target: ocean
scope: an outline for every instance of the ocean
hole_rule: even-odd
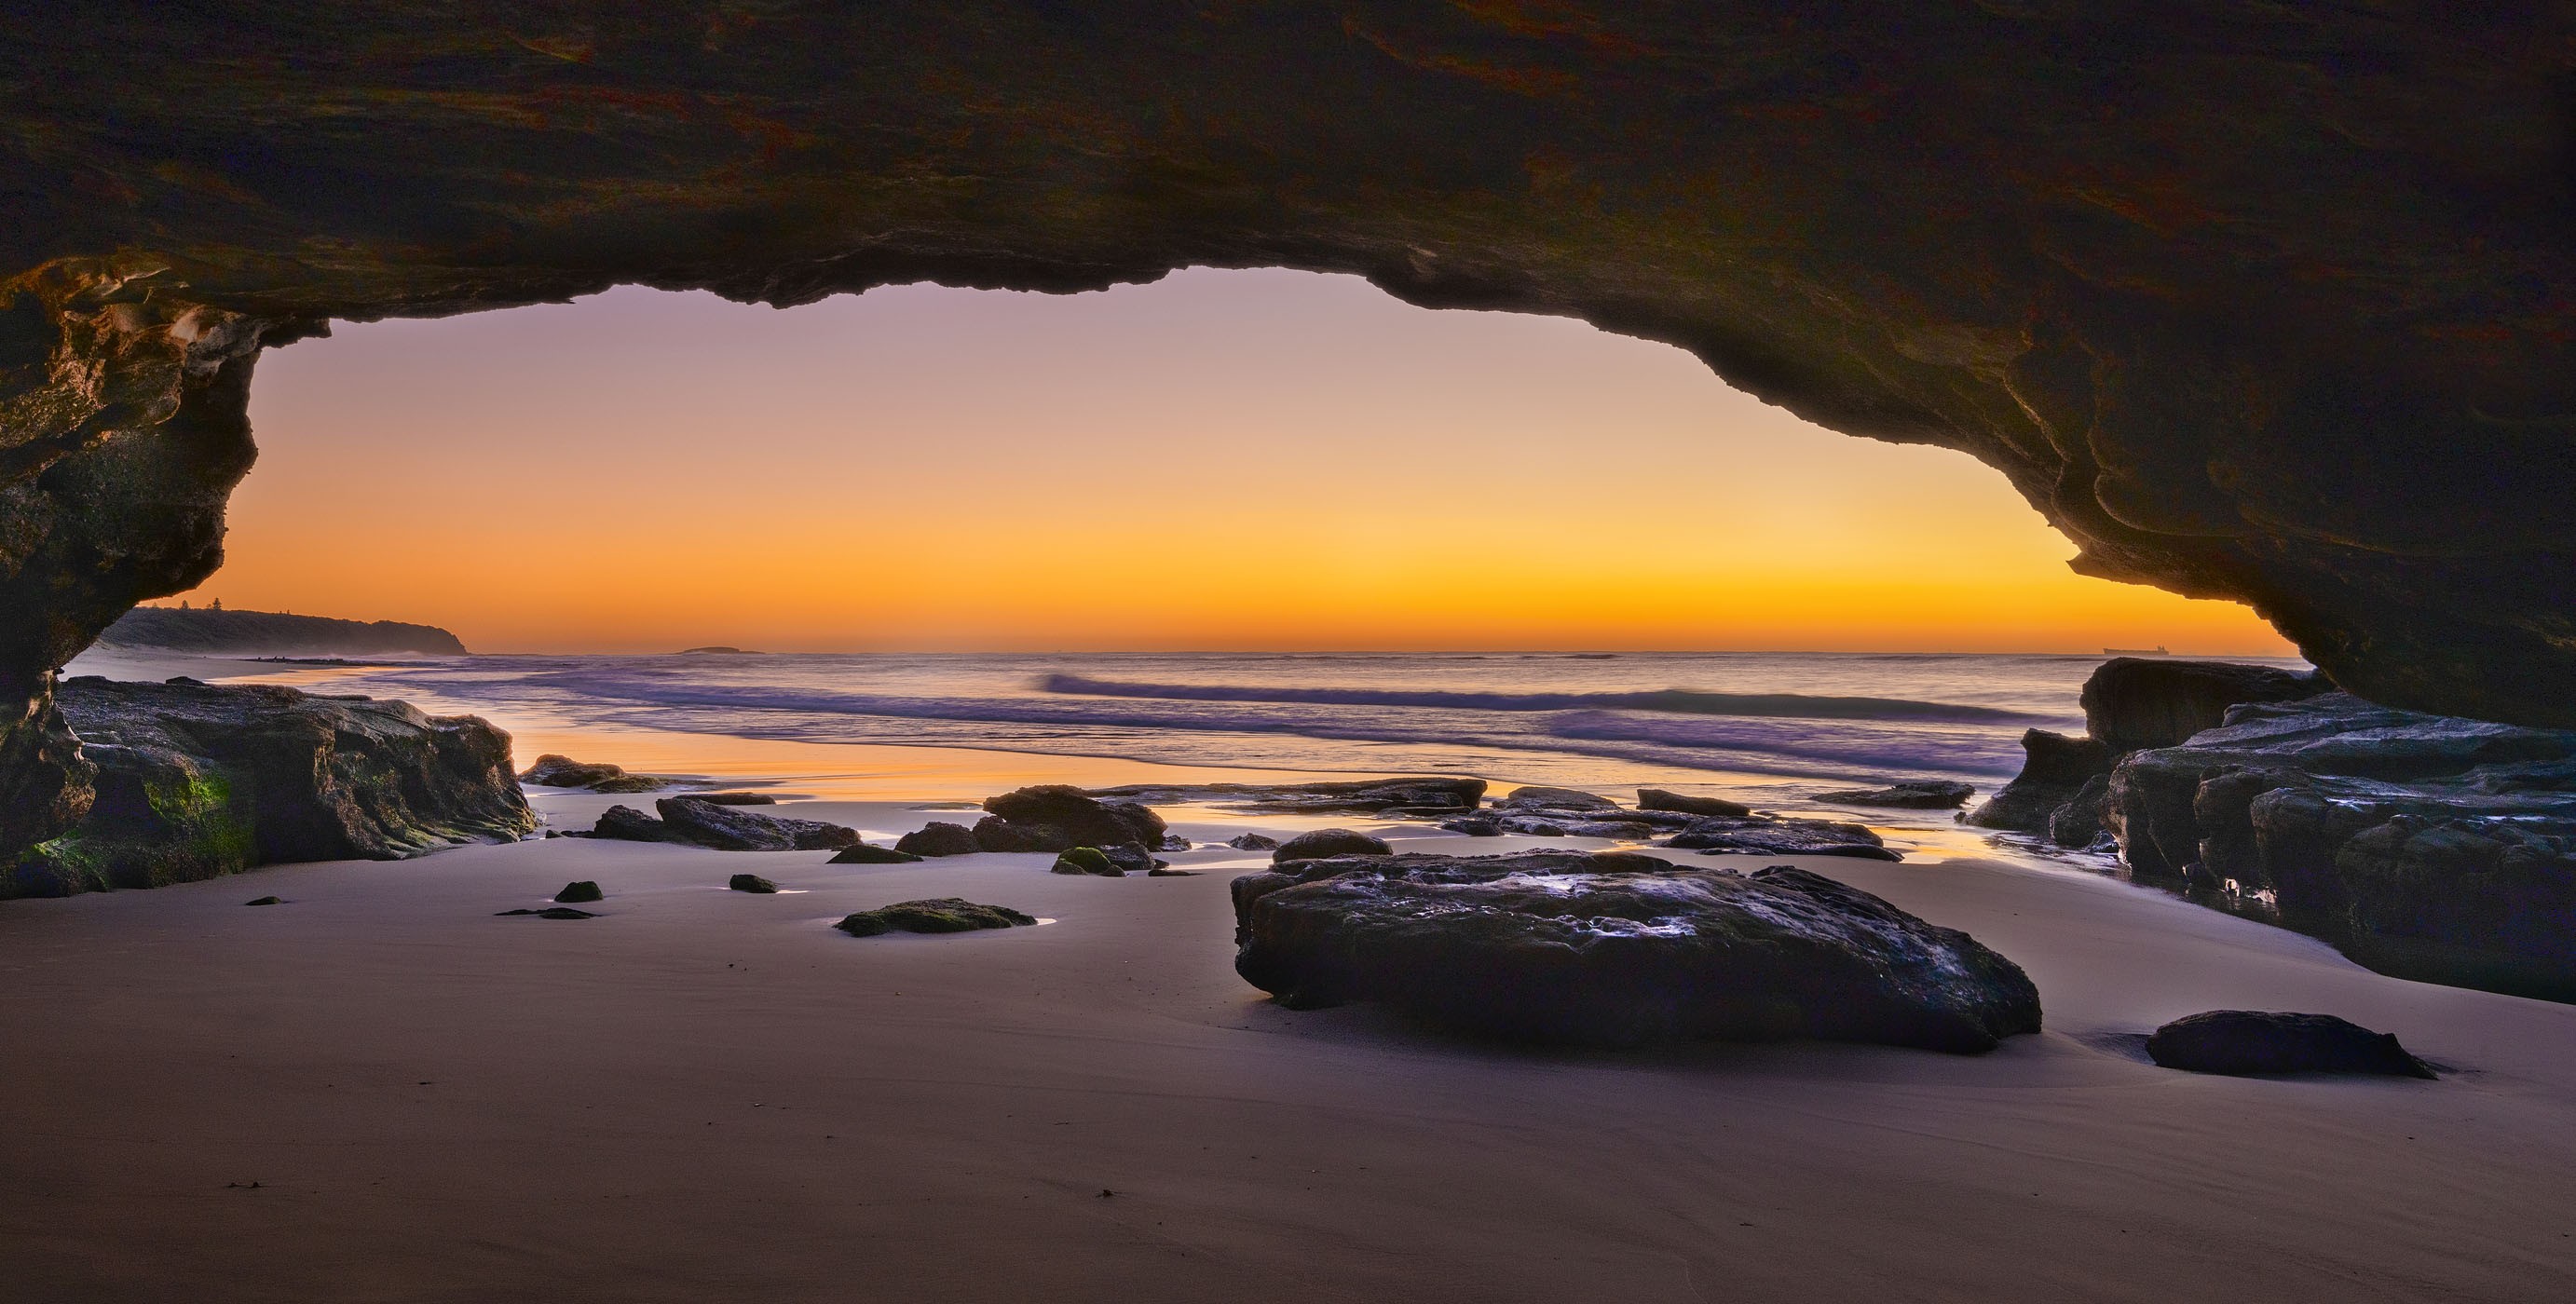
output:
[[[484,709],[559,721],[572,728],[634,727],[774,740],[976,748],[1194,765],[1324,772],[1472,774],[1500,782],[1612,788],[1670,781],[1764,788],[1773,799],[1883,779],[1960,778],[1988,791],[2018,771],[2024,729],[2082,730],[2078,693],[2099,656],[1826,653],[1484,653],[481,656],[365,670],[336,681],[345,688],[446,709]]]

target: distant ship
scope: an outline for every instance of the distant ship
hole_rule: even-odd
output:
[[[2150,649],[2122,648],[2103,648],[2104,655],[2111,656],[2155,657],[2172,655],[2166,647],[2160,645]]]

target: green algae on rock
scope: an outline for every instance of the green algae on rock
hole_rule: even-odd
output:
[[[1038,919],[1017,910],[950,897],[899,902],[876,910],[851,913],[833,926],[855,937],[875,936],[895,931],[922,933],[948,933],[1035,925]]]

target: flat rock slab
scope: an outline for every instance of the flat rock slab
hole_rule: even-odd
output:
[[[543,909],[520,908],[496,913],[496,917],[526,916],[552,920],[586,919],[600,917],[595,913],[564,906],[556,906]]]
[[[1273,863],[1285,864],[1297,861],[1356,855],[1388,855],[1392,849],[1381,839],[1351,829],[1329,828],[1301,834],[1273,848]]]
[[[1779,865],[1743,875],[1727,869],[1684,868],[1644,855],[1543,852],[1498,857],[1354,856],[1302,862],[1234,880],[1239,974],[1295,1009],[1371,999],[1443,1025],[1522,1041],[1615,1046],[1685,1039],[1766,1040],[1819,1037],[1977,1054],[2041,1025],[2038,992],[2020,968],[1963,933],[1929,924],[1868,893],[1806,871]]]
[[[907,851],[859,843],[843,848],[826,863],[831,864],[876,864],[915,863],[925,860],[924,856]]]
[[[1961,807],[1976,792],[1972,784],[1953,781],[1903,781],[1875,789],[1849,789],[1817,793],[1817,799],[1847,804],[1914,809],[1949,809]]]
[[[762,851],[834,849],[854,845],[860,840],[856,830],[822,822],[756,814],[735,807],[713,804],[694,797],[672,797],[656,801],[657,810],[675,838],[722,850]]]
[[[2197,1072],[2244,1076],[2312,1073],[2389,1075],[2434,1080],[2438,1075],[2432,1067],[2405,1050],[2393,1034],[2379,1033],[2330,1015],[2232,1010],[2198,1013],[2163,1025],[2145,1041],[2147,1054],[2160,1066]]]
[[[953,897],[900,902],[875,910],[850,914],[833,926],[853,936],[874,936],[895,931],[922,933],[948,933],[1035,925],[1035,917],[1009,908],[976,903]]]
[[[1885,847],[1880,837],[1863,826],[1832,821],[1785,819],[1758,816],[1746,818],[1711,817],[1700,820],[1660,845],[1674,849],[1693,850],[1708,854],[1803,855],[1840,856],[1899,861],[1902,855]]]

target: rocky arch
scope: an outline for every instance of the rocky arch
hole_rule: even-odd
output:
[[[219,563],[223,501],[253,457],[243,404],[257,351],[342,320],[475,311],[639,283],[786,305],[900,280],[1061,291],[1148,279],[1187,264],[1358,272],[1407,302],[1565,314],[1691,349],[1730,382],[1844,432],[1962,449],[1997,467],[2080,547],[2081,571],[2253,604],[2348,686],[2391,704],[2535,724],[2576,725],[2576,373],[2568,364],[2576,310],[2576,14],[2542,3],[2410,8],[2022,0],[1593,5],[1576,0],[1061,0],[900,2],[520,0],[186,7],[97,0],[0,38],[0,583],[0,851],[57,827],[87,800],[80,759],[47,703],[48,674],[131,603],[193,585]]]

